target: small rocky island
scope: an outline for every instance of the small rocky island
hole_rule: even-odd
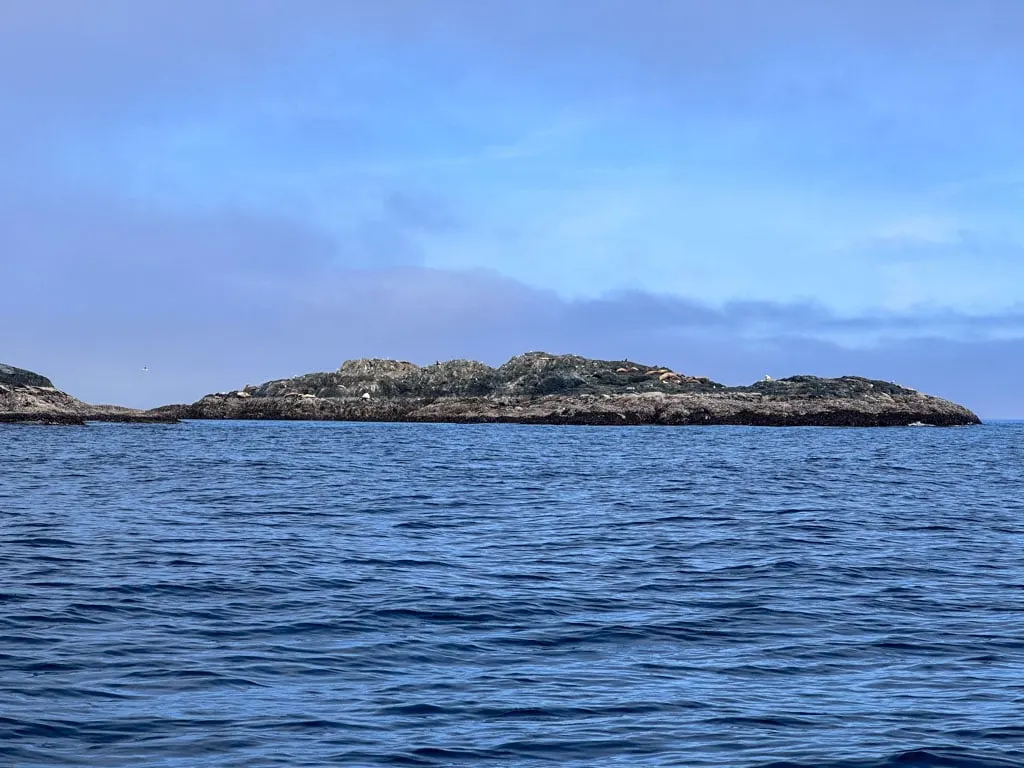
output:
[[[609,361],[531,351],[495,368],[476,361],[454,360],[421,367],[408,362],[379,359],[348,360],[335,372],[313,373],[209,395],[190,405],[164,406],[149,413],[183,419],[254,419],[584,425],[901,426],[912,425],[956,426],[981,423],[975,414],[958,404],[892,383],[850,376],[830,380],[806,375],[774,380],[767,378],[749,386],[729,387],[701,376],[686,375],[662,366],[647,365],[627,360]]]
[[[82,425],[89,421],[153,423],[178,421],[174,417],[164,413],[155,413],[116,406],[87,404],[56,388],[48,378],[36,373],[0,363],[0,423],[25,423]]]

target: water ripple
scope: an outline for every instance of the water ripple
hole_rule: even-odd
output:
[[[597,429],[502,426],[189,423],[173,428],[112,424],[72,430],[0,425],[0,719],[0,764],[16,766],[546,766],[739,766],[753,768],[1024,767],[1024,502],[1024,423],[946,430]]]

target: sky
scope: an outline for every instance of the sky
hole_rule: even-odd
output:
[[[879,377],[962,402],[986,418],[1024,418],[1024,130],[1024,5],[1015,0],[901,0],[822,3],[818,0],[487,0],[90,0],[0,0],[0,361],[45,373],[61,388],[91,402],[145,406],[192,401],[207,393],[316,370],[332,370],[348,358],[479,359],[494,365],[528,350],[643,361],[733,384],[803,373]]]

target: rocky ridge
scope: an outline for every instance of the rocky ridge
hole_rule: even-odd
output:
[[[109,405],[93,405],[83,402],[56,388],[49,379],[36,373],[0,363],[0,423],[27,423],[81,425],[89,421],[130,422],[148,423],[157,422],[175,422],[177,418],[165,413],[156,413]]]
[[[186,419],[257,419],[609,425],[702,425],[723,424],[773,426],[902,426],[916,424],[949,426],[981,423],[977,416],[963,406],[889,382],[850,376],[832,379],[804,376],[762,381],[746,387],[728,387],[703,376],[686,375],[662,366],[650,366],[627,360],[594,360],[577,356],[531,352],[513,358],[496,368],[471,360],[451,360],[421,367],[405,361],[366,359],[345,361],[337,371],[308,374],[209,395],[190,405],[164,406],[151,413]]]

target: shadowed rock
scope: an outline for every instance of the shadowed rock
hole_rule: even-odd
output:
[[[775,426],[897,426],[919,423],[946,426],[981,423],[977,416],[960,405],[888,382],[852,377],[829,379],[807,376],[762,381],[747,387],[728,387],[703,376],[694,376],[627,360],[593,360],[577,356],[533,352],[515,357],[496,369],[476,361],[456,360],[420,367],[408,362],[374,359],[346,361],[336,372],[315,373],[206,396],[192,405],[166,406],[152,412],[197,419],[259,419],[609,425],[700,425],[723,424]]]

